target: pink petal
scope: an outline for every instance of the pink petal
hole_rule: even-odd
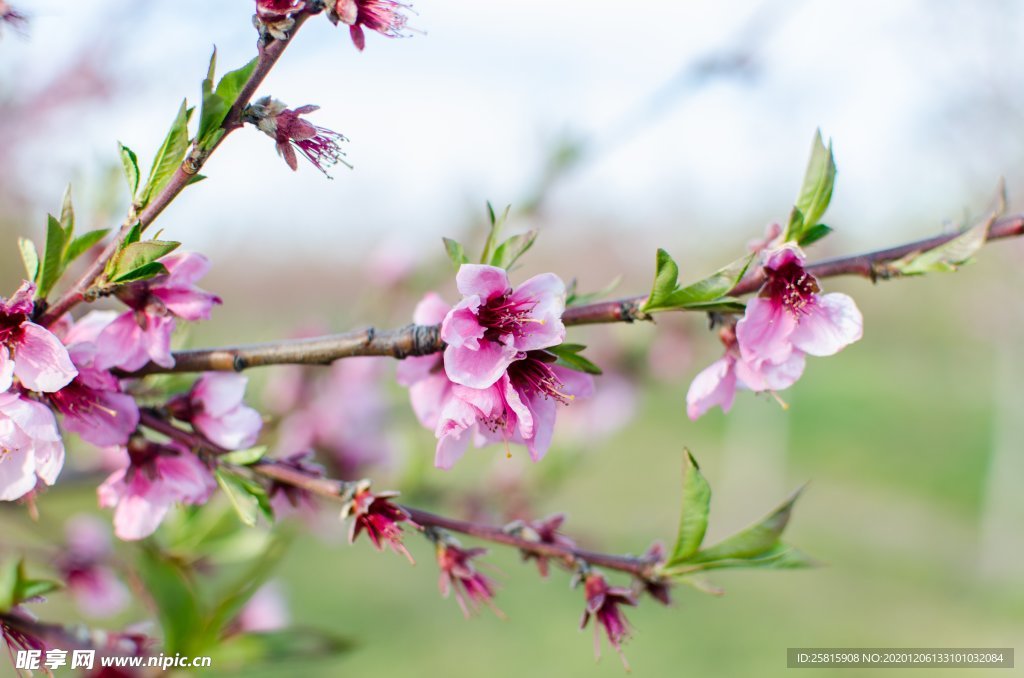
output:
[[[104,370],[117,367],[130,371],[138,370],[150,361],[143,333],[136,320],[134,312],[130,311],[122,314],[101,331],[96,340],[97,351],[94,360],[94,366]]]
[[[446,302],[435,292],[428,292],[417,305],[413,314],[413,322],[422,325],[432,325],[441,323],[451,309],[451,305]]]
[[[47,392],[58,391],[69,383],[79,373],[72,362],[67,350],[57,337],[44,328],[34,323],[26,322],[21,326],[22,334],[15,347],[14,366],[14,373],[29,390]]]
[[[765,260],[764,267],[777,270],[790,263],[796,263],[802,267],[805,257],[801,249],[793,244],[786,244],[779,248],[765,253]]]
[[[200,404],[203,411],[213,417],[218,417],[242,405],[248,378],[239,374],[219,372],[209,372],[203,374],[195,383],[191,392],[191,399]]]
[[[0,458],[0,501],[12,501],[21,497],[33,489],[36,485],[35,462],[33,451],[27,448],[11,449]]]
[[[441,373],[415,383],[409,386],[410,399],[412,408],[420,423],[428,429],[435,429],[438,423],[441,411],[444,405],[446,398],[450,396],[450,391],[452,384],[445,375]]]
[[[469,402],[457,397],[453,397],[448,400],[443,407],[440,415],[436,433],[438,440],[435,456],[435,466],[439,468],[450,469],[454,464],[465,452],[471,438],[466,432],[475,425],[480,412],[476,407]]]
[[[218,296],[200,290],[180,288],[156,288],[151,290],[152,294],[163,302],[167,309],[176,316],[188,321],[206,320],[210,318],[213,306],[222,302]]]
[[[534,415],[532,409],[532,401],[514,387],[506,375],[499,383],[507,407],[515,416],[514,422],[509,417],[509,428],[517,430],[524,440],[533,439],[535,432]]]
[[[438,440],[435,452],[435,467],[446,470],[451,469],[458,460],[462,458],[467,450],[472,436],[463,429],[451,429],[441,437]]]
[[[790,337],[793,345],[808,354],[815,356],[828,356],[836,353],[846,346],[860,339],[863,332],[863,317],[853,299],[846,294],[832,293],[819,297],[818,303],[808,307],[808,312],[800,318],[799,323]]]
[[[528,323],[522,330],[528,338],[529,345],[520,345],[521,350],[530,350],[547,347],[559,343],[564,339],[565,331],[561,319],[565,306],[566,289],[563,281],[554,273],[546,273],[532,277],[517,288],[510,297],[511,301],[534,305],[530,316],[543,322],[539,323]],[[548,340],[552,343],[541,343]]]
[[[171,336],[175,328],[176,323],[172,316],[152,315],[147,313],[147,326],[142,332],[142,337],[143,346],[150,360],[158,365],[169,368],[174,366],[175,362],[170,350]],[[126,365],[121,365],[127,370],[139,368],[130,368]]]
[[[399,385],[407,387],[440,373],[443,377],[443,357],[438,355],[428,355],[426,356],[414,356],[403,359],[396,365],[396,379]]]
[[[168,269],[169,275],[163,285],[154,285],[155,290],[167,286],[180,287],[188,287],[206,275],[212,266],[208,258],[198,253],[187,251],[176,251],[163,257],[159,261]]]
[[[789,338],[797,323],[793,315],[780,305],[767,298],[755,297],[747,302],[745,315],[736,325],[736,336],[744,359],[754,362],[764,361],[776,363],[782,362],[788,358],[792,350],[792,345]]]
[[[805,366],[805,354],[800,351],[794,351],[790,358],[782,363],[776,364],[766,363],[761,366],[761,373],[764,379],[764,385],[767,390],[780,391],[790,387],[801,377]]]
[[[165,493],[158,491],[152,491],[144,495],[140,494],[129,494],[121,498],[117,503],[113,522],[115,534],[122,540],[130,541],[142,539],[154,533],[168,512],[173,502]]]
[[[484,337],[486,329],[479,324],[476,313],[480,303],[479,297],[473,296],[465,299],[450,311],[443,320],[440,335],[441,339],[450,346],[464,346],[476,350],[480,344],[479,340]]]
[[[474,264],[463,264],[457,273],[456,282],[459,292],[465,296],[475,295],[485,302],[493,297],[502,295],[511,291],[511,287],[505,270],[494,266]]]
[[[211,441],[223,448],[233,450],[250,448],[255,444],[262,426],[262,419],[257,411],[244,405],[216,417],[204,413],[195,416],[192,423]]]
[[[10,359],[10,355],[6,346],[0,346],[0,392],[5,392],[12,386],[14,371],[14,362]]]
[[[516,348],[485,340],[477,351],[468,348],[450,345],[445,349],[444,356],[445,371],[451,381],[472,388],[483,389],[495,384],[518,354]]]
[[[46,485],[53,485],[62,469],[65,458],[65,451],[62,441],[37,441],[34,448],[34,452],[36,468],[36,474]]]
[[[78,434],[82,439],[99,447],[125,444],[138,425],[139,419],[139,411],[135,399],[131,395],[113,392],[94,392],[95,404],[86,404],[82,411],[64,414],[64,425],[67,430]]]
[[[535,462],[539,461],[546,453],[550,446],[552,440],[557,412],[559,405],[553,398],[535,396],[529,399],[529,406],[532,417],[532,435],[528,436],[523,432],[531,458]]]
[[[80,343],[92,343],[96,341],[101,331],[112,322],[119,314],[115,311],[91,311],[74,323],[63,337],[64,344],[69,346]]]
[[[734,401],[736,389],[736,375],[733,368],[734,364],[734,359],[728,355],[714,362],[698,374],[692,382],[687,394],[687,414],[691,420],[696,420],[714,406],[720,406],[724,412],[729,412]]]
[[[159,471],[159,483],[166,492],[177,501],[191,504],[202,503],[206,501],[216,489],[216,482],[209,470],[195,455],[188,451],[183,450],[178,456],[160,457],[157,463]]]
[[[589,374],[556,365],[551,369],[562,384],[562,392],[575,398],[589,398],[593,396],[595,392],[595,382],[593,376]]]

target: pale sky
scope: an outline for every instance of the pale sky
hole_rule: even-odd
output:
[[[604,151],[554,191],[549,228],[629,230],[653,239],[690,241],[757,234],[771,217],[784,218],[795,193],[815,128],[834,140],[839,174],[830,222],[854,245],[883,244],[938,230],[944,220],[982,211],[1000,176],[1007,176],[1012,198],[1024,184],[1021,85],[1024,67],[1011,51],[1024,35],[1021,3],[926,2],[922,0],[730,2],[563,0],[418,0],[409,23],[421,32],[401,41],[370,34],[364,54],[356,51],[343,31],[319,16],[305,27],[262,89],[293,106],[314,103],[323,107],[309,119],[350,137],[346,150],[355,170],[337,167],[330,182],[306,164],[295,174],[276,156],[272,141],[250,127],[230,137],[206,167],[207,181],[191,188],[160,220],[169,235],[195,249],[229,247],[244,237],[308,252],[360,252],[389,233],[413,244],[432,243],[455,230],[488,199],[498,205],[521,200],[541,166],[546,141],[566,131],[600,138]],[[24,0],[15,5],[34,16],[29,37],[0,37],[0,97],[16,97],[66,65],[87,39],[103,46],[122,93],[108,106],[69,112],[15,160],[41,210],[56,209],[66,179],[77,176],[86,188],[102,167],[116,162],[115,143],[119,139],[138,152],[146,168],[183,95],[195,103],[212,44],[217,43],[221,71],[239,66],[254,55],[253,4],[245,0],[91,1]],[[762,19],[755,57],[756,79],[720,79],[694,92],[665,89],[679,71],[710,51],[731,45],[759,6]],[[667,92],[653,116],[635,115],[658,92]]]

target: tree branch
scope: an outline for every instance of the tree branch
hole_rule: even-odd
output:
[[[294,22],[288,41],[274,41],[266,47],[260,47],[257,63],[251,75],[243,86],[237,99],[229,110],[221,127],[225,132],[209,150],[201,149],[195,144],[162,190],[136,215],[134,204],[116,235],[70,288],[47,308],[39,319],[40,324],[48,326],[55,322],[65,313],[84,300],[91,286],[103,272],[108,261],[118,250],[121,243],[137,221],[144,231],[182,191],[192,180],[211,154],[229,134],[243,125],[241,114],[262,82],[283,53],[304,21],[318,11],[303,10],[294,16]]]
[[[376,330],[372,328],[307,339],[295,339],[231,347],[179,351],[174,353],[175,366],[167,368],[151,363],[136,372],[120,375],[134,377],[157,373],[215,371],[239,371],[252,367],[283,364],[324,365],[342,358],[360,356],[387,356],[399,358],[432,354],[444,349],[439,326],[409,325],[395,330]],[[929,250],[957,237],[961,233],[952,233],[916,241],[887,249],[850,256],[840,257],[809,264],[805,269],[819,278],[855,275],[875,280],[888,277],[880,266],[914,253]],[[646,295],[600,302],[567,308],[562,318],[566,325],[624,322],[632,322],[645,318],[640,310]],[[988,240],[1004,239],[1024,235],[1024,214],[997,220],[990,226]],[[738,296],[756,292],[764,281],[763,269],[756,269],[728,293]]]

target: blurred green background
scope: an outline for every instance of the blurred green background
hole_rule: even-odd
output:
[[[788,647],[1012,647],[1024,634],[1024,387],[1021,242],[1000,242],[985,248],[974,265],[953,274],[872,284],[861,280],[825,280],[825,290],[853,294],[865,315],[865,338],[833,358],[810,360],[804,378],[782,395],[790,407],[742,392],[729,416],[715,410],[695,423],[685,418],[684,399],[689,380],[722,351],[700,315],[659,318],[657,325],[575,328],[569,334],[637,383],[633,418],[607,434],[591,418],[562,427],[545,461],[531,466],[495,447],[471,453],[450,474],[431,469],[434,436],[415,425],[402,391],[385,376],[396,419],[385,432],[396,453],[374,476],[413,503],[459,516],[472,510],[497,521],[508,504],[525,501],[533,517],[568,512],[567,532],[588,548],[641,554],[654,539],[671,540],[678,519],[683,448],[693,450],[714,490],[709,543],[749,524],[806,482],[786,539],[824,563],[808,571],[718,573],[711,578],[728,592],[719,598],[680,588],[671,609],[647,601],[626,612],[636,631],[624,649],[636,675],[782,676]],[[480,241],[484,197],[535,208],[512,216],[512,229],[539,227],[543,233],[514,280],[550,269],[592,291],[623,275],[614,295],[643,294],[649,287],[656,245],[669,249],[692,280],[733,259],[770,219],[784,219],[815,124],[836,137],[839,174],[831,223],[838,233],[810,253],[813,259],[932,235],[948,217],[982,213],[998,175],[1006,173],[1011,200],[1020,190],[1019,77],[984,27],[1012,25],[1012,3],[977,13],[965,2],[947,17],[957,41],[922,2],[891,11],[876,3],[849,38],[907,57],[884,65],[837,42],[823,69],[840,63],[881,90],[850,89],[849,107],[816,95],[821,80],[786,35],[807,26],[843,27],[845,14],[826,15],[812,3],[784,27],[752,22],[764,50],[752,56],[764,79],[723,92],[691,84],[649,101],[630,91],[626,112],[650,103],[695,117],[642,118],[626,137],[624,156],[599,150],[563,175],[549,169],[579,125],[569,125],[568,135],[525,143],[522,157],[497,154],[502,145],[436,156],[408,140],[446,135],[404,117],[394,140],[365,127],[360,170],[325,183],[307,166],[290,175],[262,137],[237,135],[242,152],[211,165],[211,180],[192,189],[160,222],[170,236],[209,255],[215,267],[201,285],[225,298],[212,321],[191,327],[181,343],[196,346],[272,340],[312,326],[326,331],[405,324],[425,289],[456,298],[440,235]],[[294,623],[347,637],[354,647],[336,659],[243,668],[248,675],[623,675],[618,659],[603,640],[603,660],[594,662],[591,630],[577,631],[584,597],[560,570],[543,580],[513,552],[492,550],[503,620],[487,612],[466,621],[454,601],[440,599],[431,546],[413,534],[407,540],[416,563],[343,542],[348,529],[330,516],[296,541],[275,576]],[[75,174],[81,219],[102,226],[118,221],[124,199],[102,179],[114,153],[95,159],[80,148],[110,148],[126,123],[138,138],[165,123],[182,92],[164,91],[169,106],[127,102],[121,114],[101,108],[140,83],[111,67],[110,91],[83,101],[70,96],[46,128],[32,130],[22,96],[36,84],[6,72],[0,134],[29,170],[2,170],[0,290],[13,290],[21,275],[13,238],[26,233],[38,238],[43,211],[56,209],[62,184],[54,167]],[[440,2],[435,21],[466,19],[470,43],[433,51],[439,36],[392,43],[422,59],[408,73],[384,55],[361,71],[345,101],[362,102],[380,127],[395,127],[395,109],[372,103],[383,73],[395,78],[381,98],[403,91],[411,108],[430,99],[416,82],[457,72],[450,59],[472,53],[490,18],[509,62],[530,46],[502,22],[510,7],[463,18],[458,3]],[[240,10],[126,10],[126,3],[107,2],[102,9],[122,19],[109,47],[147,51],[131,41],[133,21],[158,21],[168,13],[188,27],[189,65],[164,66],[168,82],[195,88],[213,37],[231,54],[250,54],[249,2]],[[31,525],[21,505],[0,506],[5,552],[61,534],[63,519],[80,511],[96,512],[93,474],[50,490],[40,498],[41,521]],[[711,3],[661,3],[688,36],[707,21],[716,37],[692,53],[674,35],[650,40],[678,57],[644,83],[663,82],[747,24]],[[570,79],[600,82],[609,34],[580,32],[596,54],[575,52],[574,76],[555,70],[536,92],[511,84],[510,116]],[[921,61],[935,61],[933,76],[958,74],[941,107],[897,77]],[[26,43],[4,39],[4,49],[55,44],[76,24],[50,4]],[[295,58],[304,64],[338,57],[340,36],[320,28]],[[45,620],[78,621],[79,612],[60,594],[33,610]],[[297,67],[275,83],[302,96],[325,83]],[[713,124],[721,107],[742,111],[737,149]],[[447,212],[415,192],[417,180],[450,183]],[[388,179],[371,163],[380,161],[413,172],[371,194],[358,181]],[[717,154],[681,138],[656,137],[672,125],[726,149]],[[254,405],[274,386],[267,369],[251,372]],[[113,629],[148,617],[142,605],[103,623]],[[476,64],[485,77],[504,83],[503,58]],[[541,109],[520,116],[550,130],[555,112]],[[482,88],[471,78],[457,102],[470,106]],[[469,131],[452,145],[482,143],[491,137]],[[640,177],[627,186],[607,180],[632,173]],[[548,51],[570,53],[544,32]],[[380,39],[367,49],[383,54],[393,45]],[[465,165],[495,174],[479,182]],[[603,101],[580,97],[581,106],[595,111]],[[628,61],[625,77],[642,70],[640,61]],[[526,69],[541,78],[548,59]],[[833,675],[836,670],[805,670],[799,675]],[[498,130],[503,144],[524,139]],[[749,194],[736,178],[753,175]],[[574,3],[553,3],[571,15]]]

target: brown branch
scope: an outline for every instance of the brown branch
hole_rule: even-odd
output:
[[[208,150],[200,149],[196,143],[164,187],[137,215],[134,204],[116,235],[70,288],[60,297],[47,307],[39,319],[40,324],[48,326],[55,322],[65,313],[86,299],[91,287],[102,274],[108,261],[116,254],[121,243],[137,221],[144,231],[181,192],[190,183],[212,153],[229,134],[243,125],[241,114],[255,92],[292,40],[294,35],[305,20],[316,12],[305,10],[297,14],[288,41],[274,41],[265,47],[261,46],[253,72],[242,88],[237,99],[229,110],[221,127],[225,132]]]
[[[449,518],[408,506],[402,506],[415,523],[423,527],[435,527],[470,536],[482,540],[517,548],[526,553],[556,559],[570,567],[581,561],[596,566],[628,573],[643,579],[653,578],[657,562],[650,558],[609,554],[555,544],[540,543],[506,531],[502,528]],[[311,476],[292,468],[269,461],[250,465],[248,469],[264,478],[304,490],[314,495],[340,503],[347,502],[346,489],[352,485],[343,481]],[[139,413],[141,425],[177,441],[196,451],[202,450],[217,456],[227,451],[197,434],[181,429],[168,421],[156,410],[144,409]]]
[[[388,356],[398,358],[431,354],[443,350],[439,326],[410,325],[400,329],[379,331],[373,328],[307,339],[297,339],[231,347],[174,352],[175,366],[167,368],[151,363],[139,371],[124,376],[141,376],[157,373],[243,370],[251,367],[282,364],[327,364],[342,358],[360,356]],[[805,269],[819,278],[856,275],[874,280],[882,276],[881,265],[941,245],[961,234],[953,233],[916,241],[887,249],[852,256],[840,257],[809,264]],[[646,295],[600,302],[567,308],[563,315],[563,322],[568,325],[622,322],[633,322],[648,317],[640,310]],[[997,220],[990,227],[988,241],[1024,235],[1024,214]],[[734,297],[756,292],[764,281],[762,269],[758,269],[745,278],[728,293]]]

